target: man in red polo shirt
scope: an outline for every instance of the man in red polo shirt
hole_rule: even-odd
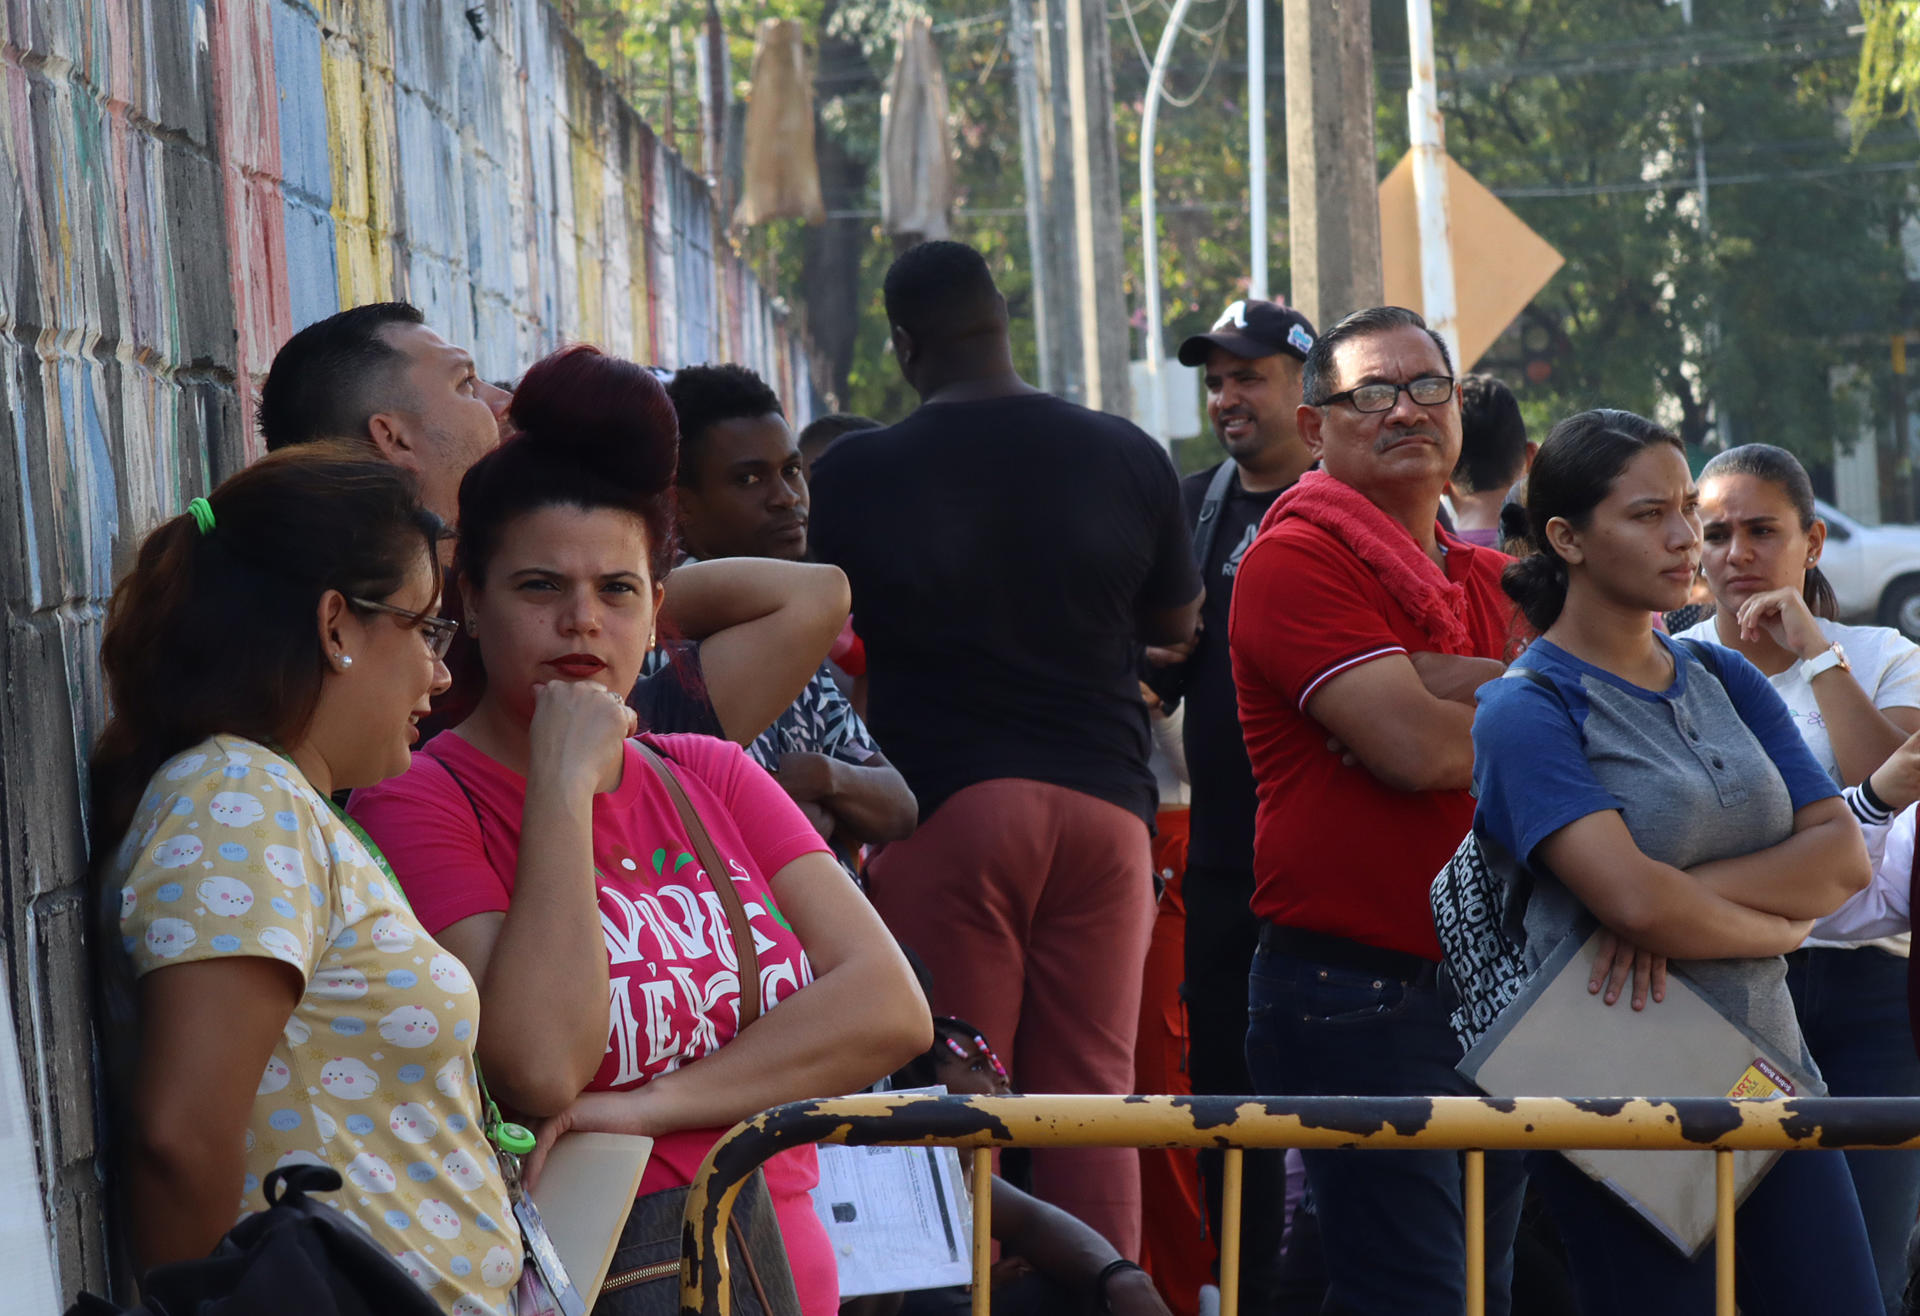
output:
[[[1318,338],[1304,365],[1298,432],[1321,464],[1274,504],[1240,566],[1230,612],[1230,642],[1241,720],[1258,789],[1253,908],[1263,927],[1250,979],[1249,1069],[1259,1093],[1294,1095],[1449,1095],[1474,1091],[1452,1068],[1461,1056],[1434,980],[1439,951],[1428,902],[1429,883],[1470,828],[1473,690],[1502,672],[1514,614],[1498,583],[1505,556],[1461,542],[1436,526],[1440,495],[1461,450],[1460,412],[1446,345],[1412,311],[1385,306],[1352,314]],[[1373,1316],[1455,1315],[1465,1308],[1460,1158],[1453,1152],[1358,1153],[1306,1152],[1331,1285],[1325,1311]],[[1487,1156],[1488,1313],[1505,1314],[1523,1176],[1517,1153]]]

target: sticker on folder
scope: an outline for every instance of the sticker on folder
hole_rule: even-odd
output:
[[[1794,1096],[1796,1090],[1792,1081],[1774,1065],[1764,1058],[1756,1058],[1728,1093],[1729,1098],[1744,1099],[1765,1099]]]

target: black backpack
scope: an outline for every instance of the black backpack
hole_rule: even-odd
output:
[[[442,1316],[441,1307],[364,1231],[342,1213],[308,1197],[307,1193],[337,1191],[343,1182],[333,1169],[304,1163],[277,1169],[267,1175],[263,1191],[270,1208],[239,1221],[206,1258],[157,1266],[145,1276],[143,1305],[126,1310],[92,1294],[81,1294],[66,1316],[251,1316]]]

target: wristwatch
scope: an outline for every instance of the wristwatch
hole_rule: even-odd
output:
[[[1839,643],[1835,641],[1828,650],[1800,663],[1800,676],[1809,682],[1820,675],[1836,667],[1844,671],[1851,671],[1850,665],[1843,648]]]

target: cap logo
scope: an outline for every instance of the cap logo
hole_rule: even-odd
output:
[[[1311,352],[1315,339],[1299,325],[1295,324],[1289,328],[1287,339],[1288,344],[1300,352],[1304,356]]]
[[[1247,329],[1246,304],[1245,300],[1238,300],[1228,306],[1212,326],[1212,331],[1217,331],[1231,326],[1242,330]]]

